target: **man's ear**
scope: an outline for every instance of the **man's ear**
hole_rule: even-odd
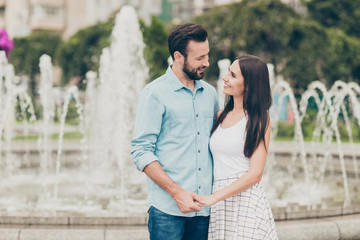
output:
[[[184,60],[184,56],[178,51],[175,51],[174,54],[174,61],[181,62]]]

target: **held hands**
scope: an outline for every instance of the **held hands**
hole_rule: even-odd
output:
[[[176,202],[178,207],[182,213],[198,212],[202,209],[201,208],[198,204],[195,203],[197,195],[194,193],[183,189],[179,189],[173,196],[173,197]]]
[[[198,195],[193,192],[188,191],[181,188],[178,188],[176,192],[173,195],[173,197],[176,202],[179,209],[182,213],[199,212],[201,209],[201,207],[205,207],[213,205],[219,201],[214,195],[215,194],[209,195]]]
[[[213,193],[212,195],[196,195],[195,198],[195,202],[198,206],[203,207],[211,206],[218,202],[217,198],[216,198]]]

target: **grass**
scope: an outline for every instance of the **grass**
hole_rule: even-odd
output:
[[[66,140],[75,140],[79,139],[79,140],[83,138],[83,136],[80,132],[76,131],[74,132],[65,132],[63,136],[63,139]],[[17,136],[12,139],[14,140],[38,140],[40,136],[38,135],[31,135],[29,136]],[[51,139],[55,140],[59,139],[59,134],[57,133],[51,135]]]
[[[82,139],[83,137],[83,136],[80,132],[76,131],[77,132],[65,132],[63,136],[63,138],[67,140],[71,140]],[[53,134],[52,137],[52,139],[57,139],[59,138],[59,134]]]
[[[275,135],[275,140],[278,141],[293,141],[294,137],[295,129],[295,124],[289,124],[285,122],[279,122],[278,125],[278,129],[276,137]],[[302,122],[301,127],[305,143],[306,142],[310,142],[312,141],[312,137],[315,127],[315,123],[314,123],[308,120],[310,119],[306,119]],[[338,126],[338,128],[341,139],[342,142],[347,143],[349,142],[349,138],[345,123],[343,121],[339,121]],[[353,137],[353,142],[356,143],[360,143],[360,128],[354,120],[351,124],[351,128]],[[336,142],[336,139],[334,135],[332,142]]]

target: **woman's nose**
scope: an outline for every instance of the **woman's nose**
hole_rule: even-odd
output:
[[[226,82],[227,82],[227,79],[225,74],[222,78],[223,81]]]

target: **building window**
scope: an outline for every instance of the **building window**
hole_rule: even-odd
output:
[[[43,6],[44,9],[47,16],[56,17],[60,16],[61,9],[60,8],[60,7],[47,6]]]
[[[61,17],[62,11],[61,7],[54,6],[40,5],[35,5],[30,8],[30,14],[35,17],[38,18],[46,17],[55,18]]]

